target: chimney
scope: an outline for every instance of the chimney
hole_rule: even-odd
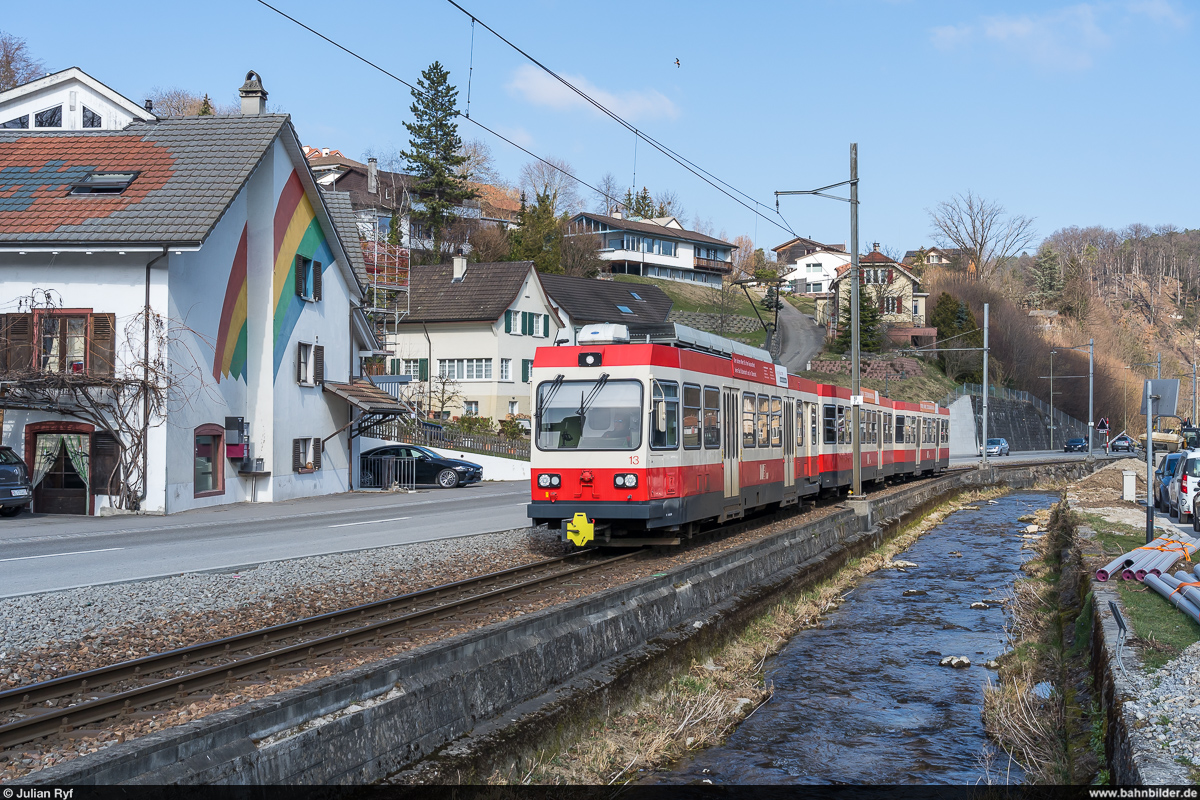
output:
[[[878,252],[880,248],[880,243],[878,242],[874,242],[872,246],[874,252]]]
[[[266,102],[268,94],[262,85],[260,76],[252,70],[247,73],[245,82],[239,90],[241,98],[241,111],[243,115],[260,115],[265,113]]]
[[[610,216],[616,219],[623,219],[623,212],[619,209],[614,209]]]
[[[153,112],[153,101],[149,99],[144,101],[144,107],[147,112]]]
[[[324,157],[328,157],[330,153],[330,149],[328,148],[322,148],[321,151],[321,156]]]
[[[375,194],[378,192],[378,169],[377,158],[371,156],[368,160],[367,189],[368,193]]]
[[[452,260],[453,268],[453,275],[452,282],[460,282],[464,279],[467,266],[467,260],[465,256],[461,255],[455,255]]]

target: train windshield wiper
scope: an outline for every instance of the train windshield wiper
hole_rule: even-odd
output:
[[[610,377],[607,373],[602,373],[598,378],[595,386],[585,399],[581,390],[581,401],[580,406],[577,412],[579,417],[581,426],[584,424],[587,410],[592,406]]]
[[[565,376],[560,373],[555,378],[543,397],[538,404],[536,412],[536,419],[538,431],[540,431],[545,408],[552,402],[555,396],[562,386]]]

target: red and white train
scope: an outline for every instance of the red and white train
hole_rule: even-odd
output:
[[[647,343],[631,343],[625,325],[599,325],[581,330],[577,346],[539,347],[532,368],[533,417],[529,516],[534,525],[545,523],[579,544],[675,543],[707,521],[725,522],[762,507],[792,505],[804,497],[849,488],[852,472],[851,391],[791,376],[762,350],[675,324],[643,337]],[[931,474],[948,466],[949,412],[935,403],[894,401],[864,389],[861,414],[861,478],[864,484],[893,477]]]

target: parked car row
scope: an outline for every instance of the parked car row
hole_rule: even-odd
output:
[[[1182,524],[1191,521],[1194,531],[1200,532],[1200,526],[1197,522],[1194,505],[1194,496],[1200,488],[1200,450],[1184,450],[1165,455],[1156,469],[1154,475],[1154,502],[1157,509],[1177,518]]]

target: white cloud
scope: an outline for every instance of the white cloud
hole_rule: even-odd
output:
[[[565,79],[615,113],[629,121],[642,121],[647,119],[667,117],[674,120],[678,115],[678,109],[672,101],[660,92],[654,89],[636,90],[615,93],[600,89],[583,77],[563,74]],[[521,65],[516,71],[507,87],[522,96],[527,102],[560,110],[569,110],[580,108],[595,109],[584,99],[550,75],[533,65]]]
[[[1052,69],[1081,70],[1091,67],[1098,55],[1109,48],[1114,39],[1127,34],[1133,16],[1145,18],[1156,24],[1183,27],[1188,24],[1188,17],[1176,8],[1171,0],[1130,0],[1124,3],[1104,2],[1081,3],[1038,14],[987,16],[972,24],[946,25],[933,28],[930,33],[932,45],[943,51],[965,49],[975,44],[991,43],[1031,63]]]
[[[534,137],[522,127],[518,126],[514,127],[497,125],[496,129],[499,133],[519,146],[527,148],[531,148],[535,145]]]

